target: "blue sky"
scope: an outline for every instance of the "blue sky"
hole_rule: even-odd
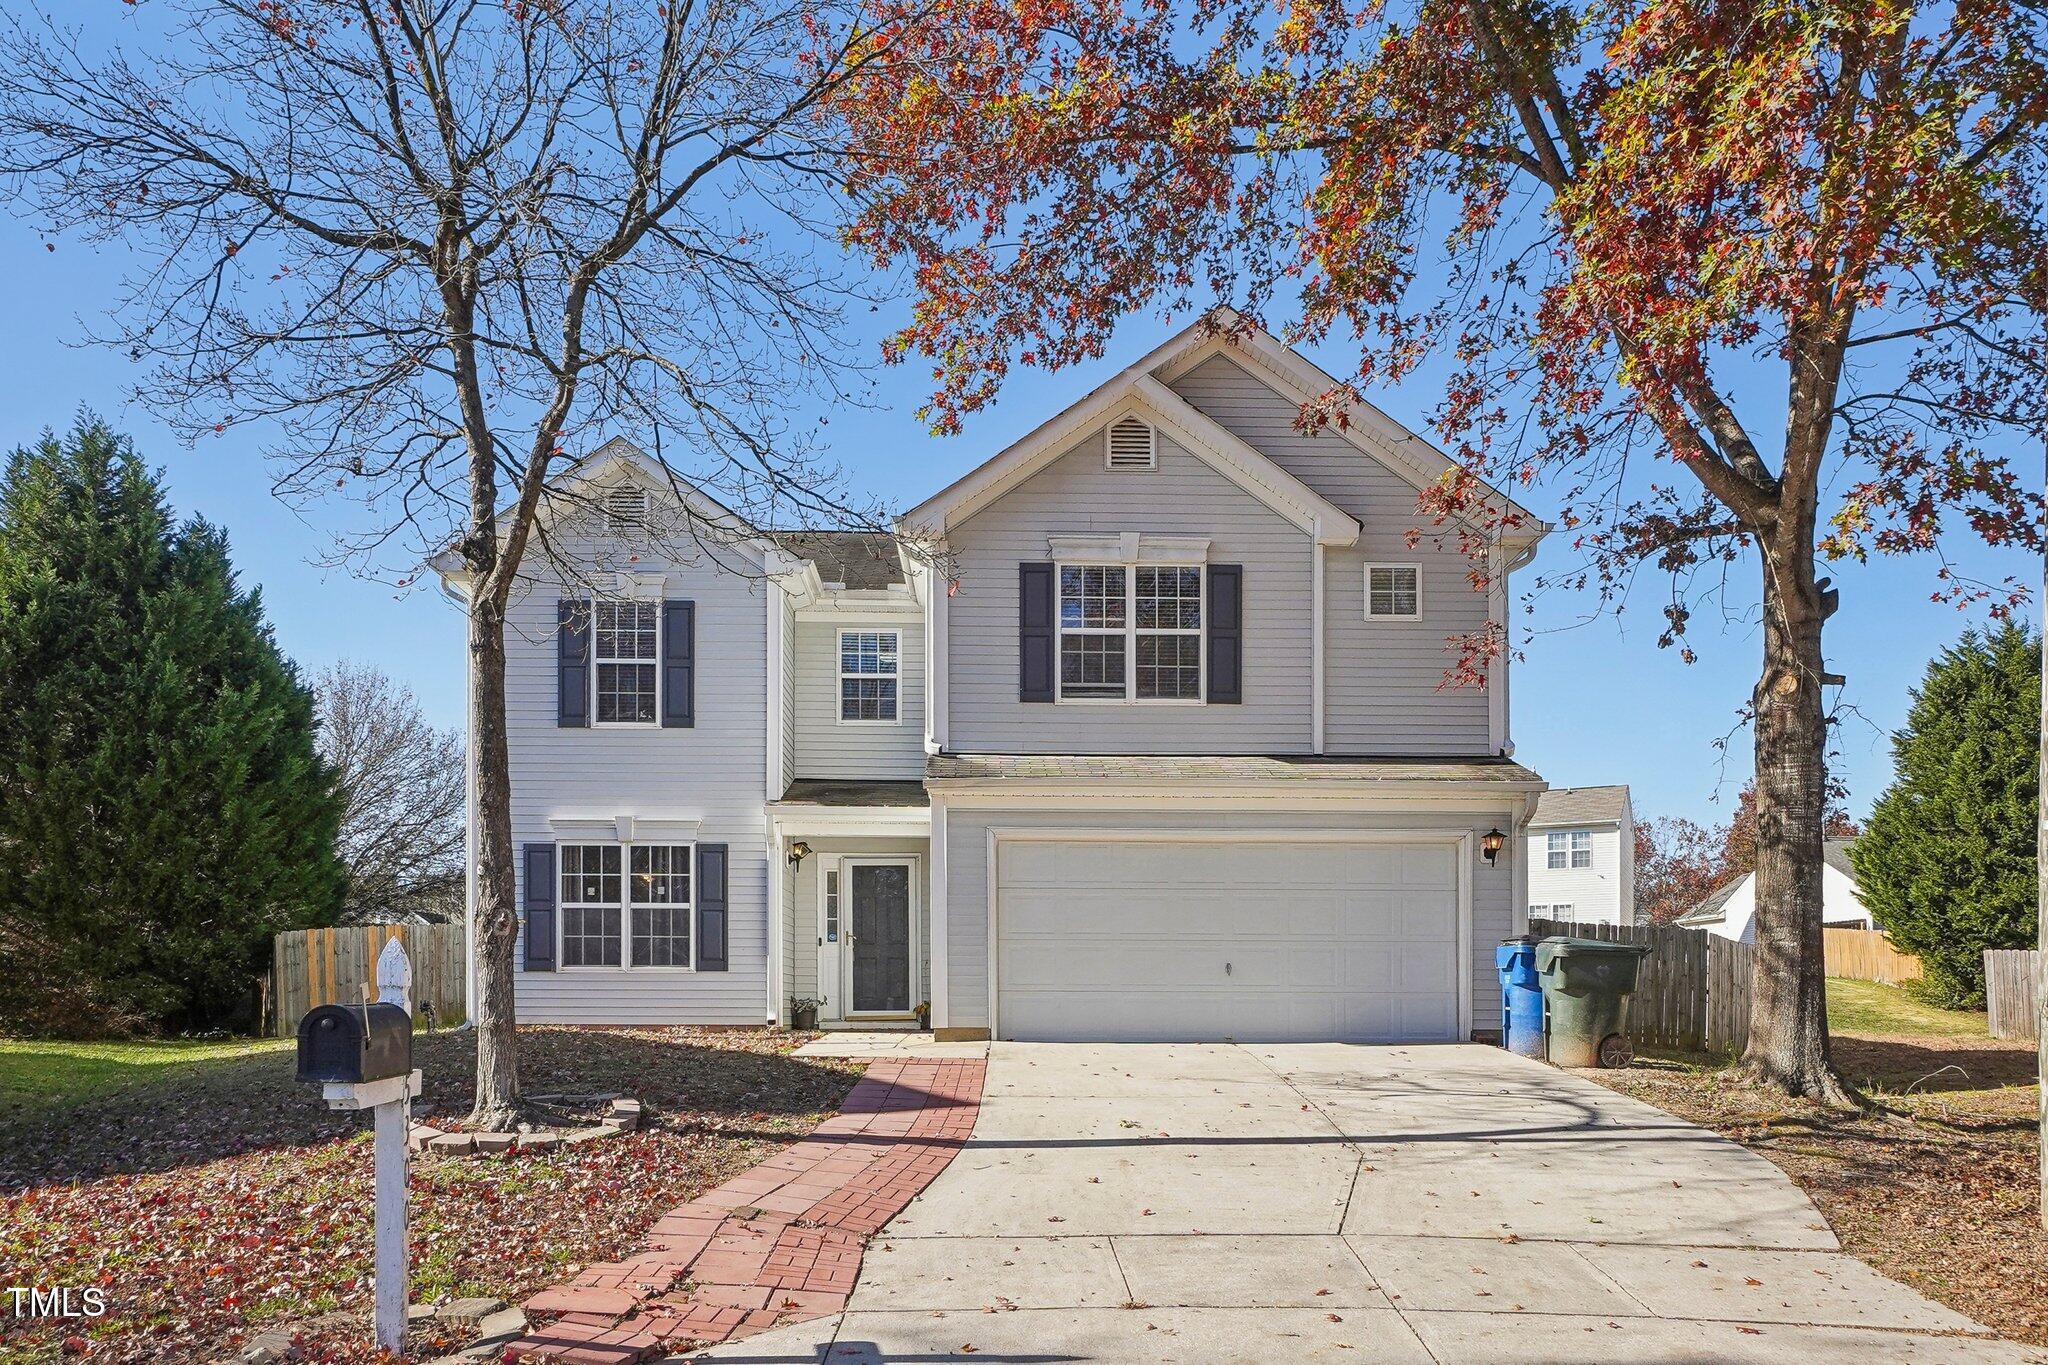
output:
[[[11,326],[0,338],[0,440],[12,448],[89,405],[133,437],[148,461],[163,468],[175,507],[226,526],[243,580],[260,585],[280,642],[309,674],[342,657],[371,662],[413,687],[436,723],[459,726],[462,712],[462,622],[430,584],[407,593],[315,564],[351,517],[345,502],[297,513],[271,497],[261,432],[245,430],[183,449],[153,415],[128,402],[129,362],[109,350],[78,346],[85,324],[101,316],[127,263],[119,253],[66,240],[52,253],[30,226],[0,220],[0,270],[10,282]],[[1725,759],[1715,742],[1729,735],[1756,676],[1759,645],[1751,618],[1723,622],[1702,611],[1694,621],[1695,665],[1657,647],[1654,589],[1634,611],[1570,627],[1585,604],[1554,596],[1540,603],[1511,694],[1518,755],[1556,785],[1626,782],[1634,786],[1636,814],[1722,819],[1750,768],[1747,732],[1736,734]],[[1889,777],[1888,735],[1903,719],[1908,690],[1930,657],[1981,616],[1930,602],[1932,564],[1913,561],[1837,566],[1843,608],[1829,627],[1829,663],[1848,677],[1837,765],[1860,818]],[[1133,318],[1105,360],[1056,375],[1018,371],[995,407],[972,420],[962,437],[932,439],[914,416],[925,382],[916,364],[878,373],[875,410],[842,412],[832,424],[834,454],[856,481],[901,509],[951,480],[1142,353],[1173,329],[1164,319]],[[2040,569],[2022,554],[1969,547],[1957,565],[1980,578],[2016,574],[2037,582]],[[1420,430],[1432,397],[1419,384],[1375,394],[1380,407]],[[886,311],[866,321],[877,340],[895,315]],[[1340,353],[1318,357],[1339,374],[1349,369]],[[1541,489],[1525,500],[1540,513],[1549,510]],[[2039,458],[2021,455],[2021,468],[2038,469]]]

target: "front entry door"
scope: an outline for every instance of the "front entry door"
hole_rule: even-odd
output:
[[[844,890],[848,898],[850,941],[844,954],[847,965],[847,1004],[852,1015],[908,1015],[917,1002],[912,997],[915,954],[912,879],[913,864],[909,860],[845,859],[843,866]]]

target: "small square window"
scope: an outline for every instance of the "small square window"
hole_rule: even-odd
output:
[[[1365,569],[1366,614],[1369,619],[1420,620],[1419,567],[1411,564],[1368,564]]]

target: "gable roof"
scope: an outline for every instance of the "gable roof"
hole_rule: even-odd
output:
[[[1823,863],[1840,873],[1854,885],[1857,880],[1856,872],[1850,861],[1850,852],[1860,836],[1827,836],[1823,842]]]
[[[862,531],[815,531],[801,530],[770,533],[777,544],[789,553],[816,564],[822,583],[840,585],[851,590],[880,590],[904,584],[906,580],[898,545],[893,536]]]
[[[1721,922],[1725,917],[1725,906],[1729,899],[1755,876],[1753,871],[1733,877],[1702,900],[1696,907],[1674,922],[1682,926]],[[1827,836],[1823,842],[1823,863],[1847,878],[1853,891],[1856,885],[1856,875],[1847,855],[1859,836]]]
[[[1164,343],[1134,365],[1168,383],[1217,355],[1227,356],[1295,402],[1305,404],[1343,386],[1340,381],[1297,350],[1227,306],[1219,308]],[[1379,461],[1420,492],[1460,467],[1450,456],[1370,402],[1363,399],[1344,404],[1327,430]],[[1527,553],[1552,527],[1500,489],[1483,483],[1484,494],[1497,520],[1517,523],[1502,528],[1502,541]]]
[[[1362,532],[1357,520],[1178,395],[1139,365],[1119,374],[900,517],[897,524],[911,535],[941,535],[1071,450],[1077,440],[1132,413],[1148,419],[1186,449],[1322,544],[1353,545]]]
[[[1527,823],[1532,827],[1620,822],[1627,807],[1629,788],[1624,784],[1570,788],[1553,788],[1541,793],[1533,818]]]

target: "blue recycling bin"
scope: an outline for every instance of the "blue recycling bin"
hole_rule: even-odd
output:
[[[1502,1043],[1507,1049],[1520,1055],[1541,1059],[1545,1052],[1543,995],[1536,960],[1538,939],[1533,934],[1504,940],[1496,949],[1496,966],[1502,993]]]

